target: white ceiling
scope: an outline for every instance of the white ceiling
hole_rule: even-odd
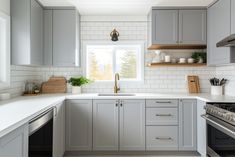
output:
[[[207,6],[215,0],[40,0],[43,5],[48,6],[76,6],[78,9],[81,15],[133,15],[147,15],[148,12],[151,6]]]

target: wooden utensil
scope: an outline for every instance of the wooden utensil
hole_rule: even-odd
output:
[[[198,76],[190,76],[186,77],[188,78],[188,85],[189,93],[200,93],[200,89],[199,78]]]

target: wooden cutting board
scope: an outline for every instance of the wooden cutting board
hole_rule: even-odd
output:
[[[193,76],[189,76],[187,77],[188,81],[188,85],[189,93],[200,93],[200,88],[199,77],[197,76],[191,75]]]
[[[67,89],[67,83],[66,78],[62,77],[56,77],[52,76],[48,81],[43,83],[42,86],[42,93],[66,93]]]

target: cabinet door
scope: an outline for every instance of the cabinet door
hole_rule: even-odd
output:
[[[235,34],[235,1],[233,0],[231,0],[231,34]]]
[[[93,150],[118,150],[118,106],[116,100],[93,100]]]
[[[51,66],[53,65],[52,60],[53,60],[52,56],[53,58],[53,45],[52,41],[53,41],[52,37],[53,33],[53,27],[52,29],[53,23],[53,11],[51,10],[44,10],[44,51],[43,49],[44,55],[44,65]]]
[[[178,10],[153,10],[152,13],[152,44],[174,44],[178,43]]]
[[[182,44],[199,44],[206,45],[206,10],[180,10],[179,13],[179,43]]]
[[[179,106],[179,150],[196,151],[197,147],[197,137],[196,139],[197,131],[197,123],[196,119],[197,111],[196,104],[196,100],[188,100],[184,99],[186,100],[181,100]]]
[[[85,150],[92,150],[92,100],[68,100],[66,104],[66,150],[70,151]]]
[[[76,25],[77,27],[76,20],[77,14],[76,10],[53,10],[53,65],[56,66],[74,66],[78,56],[77,56],[76,52],[77,38],[76,40],[77,34],[77,30]]]
[[[208,64],[211,65],[216,65],[230,63],[230,48],[226,47],[219,47],[221,48],[216,47],[216,43],[220,41],[226,37],[230,35],[230,0],[220,0],[208,9],[208,18],[207,16],[208,22],[208,29],[207,27],[208,36],[207,34],[208,40]]]
[[[53,157],[63,157],[65,150],[65,107],[63,102],[56,105],[56,107],[53,122]]]
[[[121,101],[120,106],[120,150],[145,150],[145,101],[143,100],[123,100],[125,101]]]
[[[3,157],[28,157],[28,125],[24,125],[13,131],[1,138],[0,139],[0,156]]]
[[[31,49],[30,47],[31,53],[31,65],[43,65],[43,9],[41,5],[35,0],[31,0],[31,37]]]
[[[206,134],[206,120],[201,117],[201,115],[206,113],[205,109],[204,108],[205,104],[206,106],[206,102],[199,100],[197,100],[197,150],[201,155],[202,157],[206,157],[206,155],[207,139],[204,137],[208,136]]]

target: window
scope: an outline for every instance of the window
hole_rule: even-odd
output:
[[[9,87],[10,83],[10,17],[6,15],[5,14],[0,12],[0,88],[4,88]]]
[[[86,77],[93,80],[98,81],[110,81],[114,79],[115,72],[120,74],[120,80],[123,81],[142,81],[143,79],[143,69],[144,65],[143,60],[143,43],[137,44],[111,44],[100,44],[94,43],[96,44],[86,44],[85,48],[86,56]]]

